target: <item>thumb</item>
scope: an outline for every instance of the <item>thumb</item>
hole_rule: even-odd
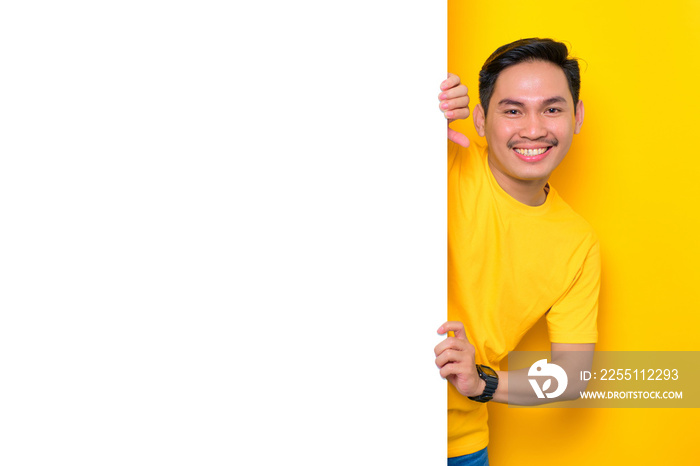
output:
[[[454,332],[454,336],[459,339],[468,341],[465,330],[464,325],[461,321],[447,321],[438,329],[438,333],[441,334],[448,333],[446,332],[450,331]]]
[[[470,143],[469,139],[463,134],[452,129],[448,127],[448,139],[453,142],[463,147],[469,147]]]

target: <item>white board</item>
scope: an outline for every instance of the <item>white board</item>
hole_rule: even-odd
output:
[[[322,2],[172,2],[140,1],[101,5],[85,2],[23,4],[3,15],[3,33],[14,45],[4,52],[3,159],[0,181],[1,254],[0,397],[3,464],[329,464],[444,464],[446,453],[446,388],[434,365],[433,348],[440,340],[435,331],[446,318],[446,247],[445,124],[437,107],[438,87],[446,72],[446,5],[364,1],[341,4]]]

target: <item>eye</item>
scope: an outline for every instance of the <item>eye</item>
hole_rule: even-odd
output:
[[[562,112],[561,111],[561,109],[553,107],[552,108],[548,108],[546,111],[546,113],[550,114],[554,114]]]
[[[516,109],[509,109],[504,112],[504,113],[508,115],[516,115],[520,112]]]

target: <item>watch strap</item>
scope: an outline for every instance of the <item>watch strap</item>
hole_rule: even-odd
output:
[[[490,372],[496,372],[489,367],[476,364],[476,366],[479,377],[484,380],[486,384],[484,390],[481,395],[471,397],[467,397],[471,400],[484,403],[490,401],[493,397],[498,385],[498,378],[486,373],[482,369],[482,367],[486,367]]]

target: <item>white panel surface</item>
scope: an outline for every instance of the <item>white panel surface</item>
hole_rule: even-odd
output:
[[[437,107],[438,87],[446,71],[446,4],[387,1],[323,2],[165,2],[144,0],[136,2],[23,2],[0,12],[3,147],[0,156],[0,453],[0,464],[373,465],[443,465],[446,457],[446,386],[434,365],[433,347],[441,340],[435,331],[446,318],[446,246],[445,123]]]

